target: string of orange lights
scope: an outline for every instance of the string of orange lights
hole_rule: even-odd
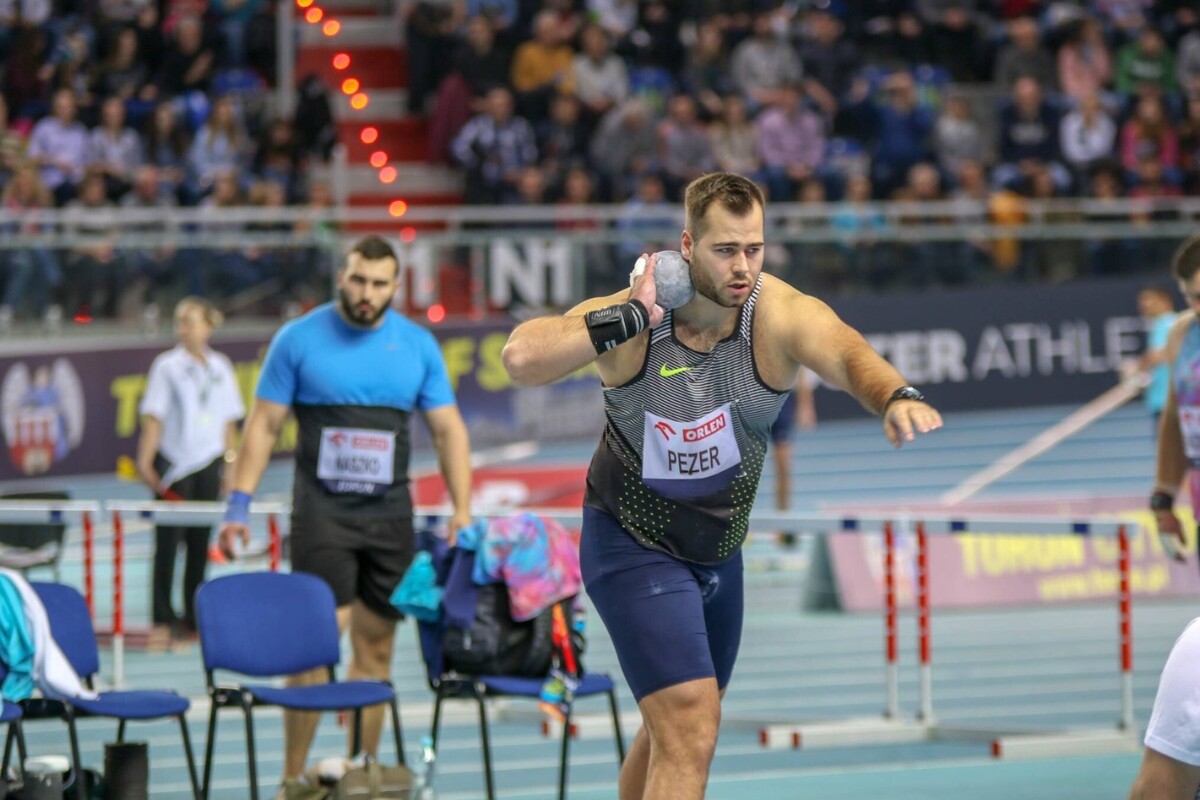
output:
[[[326,17],[325,11],[312,0],[295,0],[298,7],[304,10],[303,18],[310,25],[320,24],[324,36],[334,39],[341,31],[341,24],[338,20]],[[349,98],[349,104],[354,111],[362,112],[369,106],[370,98],[360,80],[352,74],[347,74],[341,83],[340,91]],[[388,153],[381,148],[371,152],[368,160],[371,167],[376,169],[379,181],[386,185],[394,184],[398,177],[397,169],[389,163],[391,159]],[[334,54],[330,64],[337,72],[348,73],[352,65],[351,55],[345,51]],[[369,146],[375,144],[379,138],[379,129],[373,125],[365,124],[359,130],[359,138],[362,143]],[[408,205],[403,199],[392,199],[388,205],[389,215],[398,219],[407,213]],[[415,228],[407,226],[400,231],[401,241],[410,242],[416,237]]]

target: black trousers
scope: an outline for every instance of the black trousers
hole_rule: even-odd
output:
[[[195,630],[194,595],[204,578],[207,565],[209,544],[212,530],[211,525],[200,526],[157,525],[156,530],[156,542],[153,565],[152,616],[154,625],[173,625],[181,622],[188,630]],[[218,458],[204,468],[177,481],[170,488],[185,500],[213,501],[219,498],[222,460]],[[186,557],[183,582],[184,610],[182,617],[172,609],[172,596],[177,550],[182,542],[185,546]],[[154,465],[161,472],[170,466],[159,454]]]

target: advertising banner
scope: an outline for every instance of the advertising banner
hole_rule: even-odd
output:
[[[1144,346],[1145,323],[1137,314],[1136,295],[1146,281],[1123,279],[1046,286],[1008,285],[875,296],[853,296],[830,301],[830,305],[845,321],[862,332],[873,346],[943,411],[1083,403],[1115,385],[1122,362],[1139,354]],[[823,419],[861,415],[861,406],[844,393],[823,388],[816,393],[817,411]]]
[[[138,432],[138,407],[152,360],[171,345],[113,345],[96,347],[64,340],[60,351],[0,356],[0,414],[7,458],[0,458],[0,480],[110,472],[118,468],[118,459],[134,457]],[[233,361],[238,384],[245,398],[249,398],[257,381],[265,337],[221,341],[216,347]],[[295,424],[290,422],[279,439],[279,451],[290,452],[295,446]]]
[[[932,535],[928,536],[930,601],[933,608],[955,608],[1116,600],[1119,579],[1116,537],[1014,534],[1010,535]],[[828,564],[838,607],[848,611],[881,611],[883,602],[883,534],[827,534]],[[1134,598],[1165,598],[1196,595],[1200,590],[1200,577],[1193,543],[1187,563],[1177,563],[1165,554],[1147,514],[1140,532],[1130,528],[1130,581]],[[899,534],[896,538],[896,584],[900,607],[912,607],[916,588],[916,536]]]
[[[944,411],[1082,403],[1114,385],[1120,363],[1142,351],[1145,323],[1136,315],[1135,298],[1141,282],[1118,280],[1046,287],[1008,286],[842,298],[832,306]],[[172,344],[165,340],[153,345],[137,339],[89,340],[65,338],[52,347],[41,341],[21,352],[16,342],[0,354],[0,411],[8,458],[0,460],[0,480],[109,471],[135,451],[138,425],[137,408],[152,358]],[[474,447],[485,447],[517,441],[597,440],[603,424],[602,396],[594,365],[550,386],[518,389],[510,381],[500,356],[513,322],[500,321],[434,326]],[[273,330],[256,335],[228,336],[213,344],[232,359],[248,407],[261,365],[262,352]],[[862,416],[860,405],[844,393],[821,387],[815,396],[822,419]],[[289,453],[295,445],[295,429],[289,425],[281,439],[278,452]],[[417,448],[429,446],[423,425],[414,430]]]
[[[0,459],[0,481],[108,472],[131,473],[139,429],[138,408],[152,360],[173,345],[167,340],[151,345],[139,340],[89,341],[65,338],[50,348],[43,342],[23,353],[0,353],[0,420],[7,457]],[[471,432],[473,447],[485,447],[522,440],[597,439],[604,421],[598,380],[594,369],[585,370],[551,386],[515,390],[499,358],[512,324],[498,322],[466,326],[440,326],[435,328],[464,417]],[[248,410],[272,330],[257,335],[231,336],[214,341],[212,347],[230,357]],[[289,455],[296,446],[295,420],[289,418],[277,444],[276,454]],[[414,424],[415,447],[429,446],[424,424]],[[404,364],[378,364],[379,369],[404,369]]]

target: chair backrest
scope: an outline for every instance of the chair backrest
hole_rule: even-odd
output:
[[[206,671],[227,670],[253,676],[270,676],[294,674],[316,668],[336,665],[340,658],[335,599],[332,590],[321,578],[303,573],[254,572],[218,577],[205,583],[197,590],[195,604],[203,659]]]
[[[31,549],[36,549],[50,543],[57,543],[61,547],[66,528],[66,523],[10,523],[0,524],[0,544]],[[70,493],[65,491],[31,491],[0,494],[0,500],[70,500]]]
[[[100,667],[97,643],[86,601],[79,591],[65,584],[46,582],[31,582],[31,586],[43,603],[49,620],[52,636],[75,671],[85,681],[98,673]]]

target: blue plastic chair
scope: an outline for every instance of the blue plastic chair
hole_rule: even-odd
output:
[[[495,697],[510,697],[525,698],[536,702],[540,700],[544,679],[495,675],[463,675],[445,668],[443,649],[444,622],[418,622],[418,637],[429,684],[435,695],[430,737],[435,754],[440,730],[442,702],[447,699],[474,699],[478,709],[487,800],[495,800],[495,791],[490,744],[490,730],[485,700]],[[587,672],[574,694],[574,701],[597,696],[607,697],[611,714],[619,765],[624,763],[625,749],[614,683],[606,673]],[[562,731],[558,788],[559,800],[566,799],[569,747],[574,707],[573,702],[568,708]],[[430,551],[443,579],[453,552],[428,532],[418,534],[418,548]]]
[[[197,590],[195,605],[203,660],[211,705],[202,787],[206,798],[210,781],[219,708],[240,707],[244,716],[251,800],[258,799],[257,773],[252,709],[257,706],[273,706],[302,711],[354,711],[351,757],[361,747],[361,717],[363,708],[387,702],[390,706],[398,763],[405,764],[397,698],[390,683],[376,680],[336,681],[334,670],[340,659],[339,638],[334,593],[322,579],[303,573],[254,572],[224,576],[208,581]],[[220,670],[261,678],[292,675],[322,668],[328,671],[329,683],[294,687],[239,683],[234,685],[216,683],[214,673]]]
[[[118,720],[117,741],[123,743],[127,721],[152,720],[172,717],[178,720],[194,798],[198,800],[201,796],[185,714],[190,707],[189,699],[171,691],[159,690],[127,691],[100,691],[95,699],[77,698],[69,701],[39,698],[20,701],[25,719],[59,718],[67,723],[73,764],[77,776],[83,774],[75,719],[86,717],[105,717]],[[100,665],[96,638],[85,599],[77,590],[64,584],[32,582],[32,586],[44,605],[53,637],[74,670],[89,688],[93,688],[93,679],[98,674]],[[77,800],[85,800],[84,781],[76,779],[75,786]]]

